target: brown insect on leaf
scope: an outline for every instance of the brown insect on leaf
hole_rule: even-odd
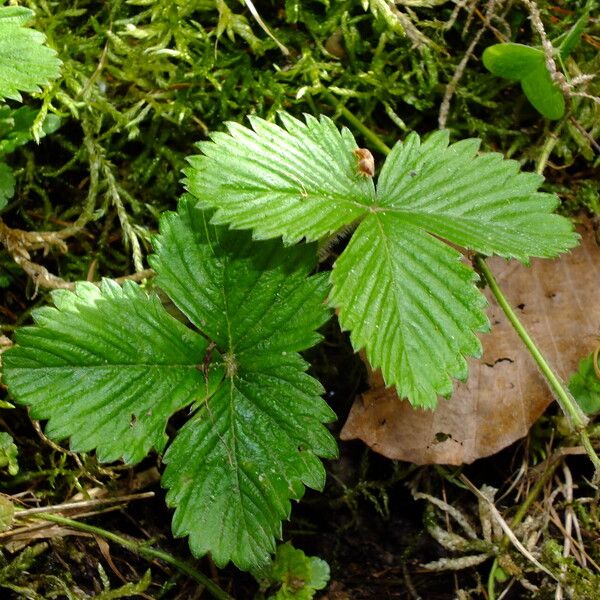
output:
[[[469,359],[469,379],[464,383],[458,383],[451,399],[440,399],[436,411],[414,410],[407,401],[401,401],[393,389],[386,388],[379,372],[371,373],[371,389],[355,401],[341,434],[342,440],[361,439],[375,451],[390,458],[421,464],[464,464],[497,452],[524,436],[553,400],[553,395],[529,354],[487,289],[490,305],[488,312],[493,331],[481,336],[484,351],[481,359]],[[555,260],[533,260],[530,267],[496,258],[487,261],[511,304],[548,361],[565,381],[577,368],[579,361],[597,346],[600,327],[600,304],[597,299],[600,279],[600,249],[588,220],[578,228],[583,237],[581,246]]]
[[[358,148],[352,151],[356,157],[358,161],[358,173],[363,176],[369,177],[373,177],[375,173],[375,163],[374,158],[372,154],[368,149],[362,148]]]

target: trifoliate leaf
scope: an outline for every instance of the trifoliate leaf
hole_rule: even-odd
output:
[[[98,458],[103,461],[113,461],[122,458],[131,464],[140,460],[153,448],[161,452],[167,442],[166,423],[174,412],[212,392],[218,374],[209,376],[202,371],[208,344],[206,339],[190,330],[167,313],[156,295],[149,296],[135,284],[128,282],[122,288],[112,281],[104,280],[101,290],[86,282],[78,285],[75,293],[62,290],[53,293],[56,308],[44,307],[34,312],[35,326],[20,329],[16,335],[16,345],[3,354],[3,378],[15,400],[30,406],[33,419],[49,419],[45,434],[56,439],[70,438],[72,450],[82,452],[97,449]]]
[[[360,217],[374,201],[373,181],[359,173],[353,152],[357,145],[351,133],[346,129],[339,131],[330,119],[322,116],[319,120],[306,116],[306,124],[286,115],[281,115],[285,128],[258,118],[250,118],[253,130],[232,122],[228,124],[229,133],[213,133],[211,142],[202,142],[198,146],[204,155],[189,158],[191,166],[186,172],[188,190],[201,201],[218,209],[213,219],[213,223],[228,223],[239,229],[253,229],[255,238],[262,239],[282,236],[285,243],[295,243],[303,238],[313,241],[331,233]]]
[[[15,189],[15,179],[11,168],[5,163],[0,161],[0,210],[6,206],[9,199],[13,196]]]
[[[366,346],[368,360],[376,367],[380,366],[387,386],[393,385],[415,405],[433,407],[437,396],[451,393],[451,378],[467,376],[464,356],[481,352],[474,332],[487,328],[483,301],[473,287],[475,276],[466,266],[459,265],[459,254],[428,234],[484,254],[494,254],[527,262],[531,256],[552,257],[577,245],[577,237],[568,219],[551,214],[559,202],[555,195],[537,192],[543,178],[533,173],[520,173],[518,164],[495,153],[478,154],[479,140],[465,140],[448,146],[448,133],[438,131],[422,143],[415,133],[395,145],[382,168],[374,198],[370,178],[358,173],[355,141],[345,130],[338,134],[329,120],[307,118],[306,124],[285,115],[284,128],[253,118],[253,131],[235,124],[230,134],[215,134],[213,141],[201,145],[204,156],[194,158],[187,173],[189,190],[204,204],[218,209],[213,221],[230,223],[234,228],[252,228],[256,237],[283,237],[285,242],[328,235],[333,227],[340,228],[362,220],[349,245],[338,260],[332,274],[331,304],[338,308],[341,326],[349,330],[356,351]],[[308,192],[301,202],[298,197],[298,188]]]
[[[587,414],[594,414],[600,412],[600,380],[595,367],[595,359],[594,355],[589,355],[580,362],[577,372],[572,375],[569,381],[569,390],[583,411]]]
[[[249,234],[210,225],[207,215],[193,206],[193,198],[183,198],[178,213],[163,216],[152,264],[159,274],[158,283],[193,323],[216,342],[216,348],[222,355],[227,377],[213,396],[198,405],[198,412],[181,430],[165,455],[166,469],[162,484],[169,488],[167,502],[176,508],[173,524],[175,536],[189,535],[192,551],[198,556],[210,551],[217,566],[231,560],[243,570],[265,563],[275,548],[274,538],[281,536],[281,520],[289,516],[291,499],[301,498],[305,485],[319,490],[324,484],[325,472],[318,458],[336,455],[335,442],[322,423],[336,417],[320,397],[323,390],[319,383],[305,373],[308,364],[296,353],[314,344],[320,337],[313,331],[329,317],[324,302],[327,287],[324,275],[306,277],[313,266],[315,249],[305,246],[286,249],[278,242],[252,242]]]
[[[0,7],[0,98],[8,98],[16,100],[21,100],[20,92],[35,92],[40,91],[41,87],[59,76],[61,62],[56,56],[56,51],[44,45],[45,36],[38,31],[25,27],[25,23],[31,19],[34,13],[25,7]]]

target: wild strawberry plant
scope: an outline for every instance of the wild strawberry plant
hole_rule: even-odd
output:
[[[307,364],[298,354],[320,340],[316,331],[328,318],[327,300],[336,310],[356,349],[364,348],[373,367],[381,367],[385,380],[416,406],[435,407],[438,395],[450,395],[454,379],[467,377],[466,355],[477,355],[481,348],[476,332],[486,330],[485,300],[476,287],[478,277],[451,243],[480,253],[527,261],[530,256],[552,257],[578,243],[569,220],[551,213],[559,201],[555,195],[538,192],[541,176],[520,172],[518,164],[493,153],[479,154],[477,139],[449,144],[447,132],[437,132],[422,142],[416,133],[394,146],[374,184],[372,162],[347,129],[340,130],[327,118],[299,120],[281,114],[283,127],[254,117],[250,129],[234,123],[199,146],[203,155],[192,157],[186,179],[189,193],[181,201],[178,212],[163,215],[151,263],[158,273],[157,282],[189,322],[185,324],[167,312],[156,295],[131,282],[121,287],[107,279],[100,288],[81,282],[74,292],[54,291],[54,305],[34,312],[35,325],[17,331],[15,347],[4,354],[4,379],[17,402],[30,406],[33,418],[47,420],[47,435],[57,439],[69,438],[73,451],[96,451],[100,460],[138,462],[151,450],[165,451],[163,485],[168,489],[167,503],[174,508],[173,529],[175,536],[188,536],[193,554],[210,553],[218,566],[231,560],[245,570],[266,564],[281,532],[281,520],[289,515],[291,500],[301,498],[305,486],[320,490],[326,477],[319,457],[335,457],[337,445],[323,424],[335,416],[321,398],[321,384],[305,373]],[[331,273],[310,274],[315,266],[315,243],[350,226],[357,227]],[[173,415],[188,406],[193,414],[168,443],[165,427]]]
[[[530,257],[554,257],[578,244],[570,221],[552,213],[559,201],[555,195],[537,191],[544,178],[536,174],[520,172],[518,163],[495,153],[478,154],[479,140],[469,138],[450,145],[447,131],[436,132],[423,141],[414,133],[395,145],[382,167],[376,184],[362,172],[355,151],[358,145],[348,129],[338,130],[330,119],[307,117],[305,123],[282,113],[282,126],[251,117],[252,129],[231,122],[228,133],[214,133],[211,141],[198,144],[203,155],[192,157],[187,174],[187,189],[203,204],[216,208],[213,223],[226,223],[237,229],[252,229],[255,239],[282,237],[285,244],[322,239],[347,226],[358,226],[331,272],[330,304],[337,309],[341,328],[349,330],[355,350],[365,349],[371,366],[381,369],[385,381],[416,406],[434,408],[438,397],[451,395],[453,378],[467,378],[466,355],[479,356],[482,347],[475,333],[490,327],[484,311],[486,301],[476,287],[477,275],[461,261],[462,254],[446,242],[486,255],[495,255],[527,262]]]

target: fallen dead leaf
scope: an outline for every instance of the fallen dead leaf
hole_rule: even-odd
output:
[[[481,360],[469,359],[469,380],[456,385],[454,395],[449,399],[441,399],[435,411],[413,409],[408,402],[400,400],[393,389],[386,389],[379,371],[371,373],[371,389],[355,402],[341,433],[341,440],[361,439],[375,451],[387,457],[419,464],[464,464],[495,453],[524,436],[553,400],[553,396],[529,354],[490,293],[485,290],[490,304],[488,315],[492,324],[492,333],[482,335],[484,353]],[[509,301],[546,358],[564,380],[577,368],[577,362],[596,347],[600,331],[600,253],[591,224],[586,220],[579,228],[582,238],[582,246],[556,260],[534,260],[529,268],[514,261],[508,262],[498,258],[490,259],[488,263]]]

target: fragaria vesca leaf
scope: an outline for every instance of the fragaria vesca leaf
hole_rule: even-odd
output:
[[[192,197],[181,200],[179,213],[164,216],[152,264],[159,273],[158,282],[187,317],[215,342],[226,370],[224,381],[209,401],[200,403],[194,417],[184,426],[165,455],[167,466],[162,483],[168,488],[167,502],[176,508],[173,525],[175,535],[189,535],[191,548],[197,556],[209,551],[218,566],[231,559],[244,570],[266,562],[275,549],[274,538],[280,537],[282,519],[289,515],[290,499],[301,498],[305,485],[319,490],[324,485],[325,473],[318,457],[334,457],[337,451],[334,440],[322,423],[336,417],[320,396],[323,390],[317,381],[305,373],[308,364],[297,354],[320,339],[315,330],[329,318],[324,301],[327,288],[326,275],[307,276],[314,264],[315,248],[306,245],[285,249],[279,241],[253,242],[249,234],[210,225],[208,215],[195,207]]]
[[[483,311],[487,301],[474,286],[475,273],[460,261],[461,254],[419,228],[401,222],[397,214],[376,213],[367,217],[361,224],[334,267],[332,296],[340,307],[339,318],[344,327],[350,330],[352,343],[357,348],[365,347],[371,366],[382,369],[396,384],[398,396],[410,398],[418,406],[434,406],[438,395],[449,395],[452,391],[452,377],[466,379],[467,373],[465,354],[480,356],[481,350],[480,341],[473,332],[487,328],[487,320]]]
[[[78,283],[75,293],[62,290],[52,292],[56,308],[46,307],[34,311],[35,326],[19,329],[15,336],[16,346],[3,355],[3,378],[16,402],[31,406],[31,416],[36,419],[48,419],[46,435],[58,440],[69,438],[72,451],[85,452],[96,449],[100,461],[124,460],[129,463],[139,462],[152,448],[162,452],[167,441],[165,430],[168,419],[178,410],[211,392],[219,379],[218,372],[211,376],[210,383],[197,366],[203,364],[209,341],[168,315],[156,295],[149,296],[135,284],[127,283],[122,287],[106,279],[100,289],[89,283]]]
[[[573,247],[578,239],[569,220],[551,213],[560,204],[557,195],[537,191],[544,178],[536,173],[520,172],[517,161],[503,159],[499,153],[478,154],[479,140],[467,139],[450,145],[447,131],[434,132],[423,143],[417,134],[410,134],[405,141],[395,145],[382,168],[377,185],[377,199],[382,212],[398,215],[398,223],[412,224],[462,247],[488,255],[497,255],[527,263],[530,257],[553,257]]]
[[[172,414],[190,404],[194,412],[169,445],[164,458],[167,465],[163,479],[169,505],[176,508],[172,526],[175,536],[189,536],[191,550],[198,556],[209,552],[218,566],[231,560],[242,569],[251,569],[267,563],[281,532],[281,520],[289,516],[292,499],[300,499],[306,486],[320,490],[326,477],[319,457],[334,457],[337,452],[335,441],[323,424],[336,417],[321,397],[323,390],[319,382],[306,373],[307,364],[298,354],[321,339],[316,330],[328,319],[326,274],[308,276],[315,263],[315,246],[284,247],[278,240],[253,243],[250,234],[211,225],[205,212],[194,207],[195,199],[183,198],[178,212],[163,215],[152,261],[160,285],[200,332],[195,331],[168,314],[157,296],[128,281],[123,287],[106,279],[100,289],[90,283],[77,284],[76,292],[54,291],[54,306],[36,310],[35,325],[18,330],[15,346],[3,354],[3,377],[16,402],[30,406],[33,418],[48,419],[46,434],[56,439],[70,438],[73,451],[96,450],[100,460],[138,462],[153,448],[162,452],[167,442],[165,427]]]
[[[24,7],[12,6],[0,7],[0,98],[7,98],[15,100],[21,100],[20,92],[39,92],[41,87],[59,76],[61,63],[54,50],[44,45],[45,37],[42,33],[25,26],[33,15],[32,11]]]
[[[203,204],[217,209],[213,221],[251,230],[256,238],[283,237],[285,242],[320,238],[353,223],[361,223],[332,271],[330,302],[337,310],[342,328],[349,330],[356,351],[364,347],[372,367],[381,368],[387,386],[393,385],[416,406],[435,407],[438,395],[448,395],[452,389],[451,378],[466,378],[465,355],[479,355],[480,346],[474,332],[487,329],[483,300],[475,289],[476,275],[460,262],[460,254],[436,238],[485,254],[494,254],[527,262],[530,257],[552,257],[577,245],[577,237],[568,219],[552,214],[558,203],[556,195],[537,192],[543,178],[533,173],[520,173],[518,164],[495,153],[479,154],[479,140],[466,140],[450,145],[447,132],[436,132],[423,142],[415,133],[395,145],[383,167],[374,193],[371,179],[360,172],[355,154],[356,144],[347,130],[337,131],[330,119],[307,117],[306,124],[284,115],[282,127],[253,117],[250,129],[232,123],[229,133],[214,134],[213,141],[199,144],[203,154],[192,158],[186,174],[188,190]]]
[[[329,119],[308,117],[305,123],[282,114],[285,129],[259,118],[251,118],[252,130],[232,122],[228,124],[228,133],[213,133],[211,142],[203,142],[198,145],[203,155],[190,158],[191,168],[186,171],[188,191],[217,210],[212,222],[230,224],[237,229],[253,229],[255,239],[265,239],[281,236],[287,245],[303,239],[314,241],[331,233],[360,217],[376,199],[372,179],[361,176],[356,170],[356,159],[351,152],[358,146],[348,129],[339,131]]]

